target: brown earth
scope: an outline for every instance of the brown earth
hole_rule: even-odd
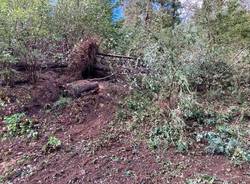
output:
[[[0,110],[1,115],[0,124],[0,133],[5,132],[3,117],[18,112],[24,112],[36,122],[36,126],[39,133],[38,139],[34,140],[21,137],[2,139],[0,142],[0,176],[4,177],[5,183],[24,184],[71,184],[76,183],[83,184],[87,183],[122,184],[129,184],[133,183],[137,184],[174,183],[179,184],[186,183],[187,178],[194,178],[201,174],[212,175],[218,178],[217,183],[222,183],[225,181],[238,184],[245,183],[250,183],[250,170],[249,165],[235,166],[228,158],[221,156],[206,155],[201,149],[196,148],[185,155],[178,153],[173,149],[163,152],[155,152],[148,148],[147,143],[143,141],[136,141],[133,136],[129,131],[122,130],[113,123],[118,104],[124,95],[128,93],[127,87],[117,83],[104,81],[99,83],[100,90],[74,99],[65,107],[54,109],[53,105],[58,99],[60,95],[60,88],[56,83],[57,73],[51,73],[44,76],[35,86],[28,85],[16,86],[12,88],[1,87],[0,98],[8,104]],[[63,146],[59,150],[49,153],[44,152],[43,148],[51,135],[55,136],[61,140]]]

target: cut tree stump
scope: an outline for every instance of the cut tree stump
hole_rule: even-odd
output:
[[[65,90],[63,91],[65,91],[67,95],[75,97],[78,97],[85,93],[92,91],[97,91],[99,88],[99,86],[97,82],[92,82],[85,80],[79,80],[71,83],[69,83],[64,86]]]

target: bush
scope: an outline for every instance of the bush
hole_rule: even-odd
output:
[[[10,65],[14,63],[16,63],[16,58],[11,55],[10,51],[7,51],[2,48],[0,48],[0,53],[1,51],[0,58],[0,66],[2,66],[1,70],[0,71],[0,77],[3,82],[5,82],[6,85],[12,85],[15,72],[17,72],[13,69],[11,69]]]
[[[208,175],[201,175],[196,178],[194,179],[188,179],[186,182],[186,184],[214,184],[216,180],[216,177]]]
[[[50,136],[48,139],[48,143],[47,141],[46,145],[44,145],[43,150],[44,151],[47,153],[49,153],[59,150],[61,148],[62,144],[60,140],[54,136]]]
[[[7,136],[12,136],[12,137],[25,135],[29,138],[36,138],[39,132],[35,131],[34,125],[32,120],[27,118],[26,117],[24,113],[17,113],[12,115],[4,117],[4,123],[6,124],[7,132]]]
[[[202,141],[203,140],[207,141],[208,145],[206,148],[206,152],[213,154],[220,154],[225,155],[231,157],[234,162],[238,163],[246,161],[250,161],[250,152],[247,148],[244,138],[246,136],[244,131],[242,128],[235,126],[230,126],[226,124],[222,124],[217,126],[216,131],[211,131],[199,133],[196,138],[198,142]]]
[[[184,141],[183,138],[183,131],[171,125],[171,122],[165,123],[166,124],[161,127],[158,127],[154,128],[154,129],[151,134],[150,133],[148,144],[149,142],[149,147],[153,149],[162,148],[168,149],[171,145],[172,146],[176,147],[177,150],[181,152],[186,152],[188,149],[188,144],[185,139]]]
[[[65,108],[69,103],[70,105],[70,103],[72,99],[67,97],[60,97],[59,100],[54,103],[52,109],[54,109],[59,110]]]
[[[2,0],[0,6],[0,18],[1,22],[0,37],[0,65],[4,65],[1,74],[6,82],[8,83],[13,75],[9,65],[14,61],[26,64],[30,75],[30,79],[34,82],[36,81],[36,72],[39,64],[43,64],[49,61],[60,62],[64,59],[67,58],[68,52],[80,39],[84,39],[90,35],[99,37],[102,41],[102,45],[104,49],[112,47],[114,41],[110,37],[116,34],[115,28],[112,23],[112,7],[110,1],[102,1],[98,0],[92,1],[79,1],[79,2],[68,0],[65,1],[59,0],[55,6],[50,3],[50,1],[30,0],[14,0],[10,2],[7,0]]]

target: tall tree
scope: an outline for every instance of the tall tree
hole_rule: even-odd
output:
[[[206,32],[208,40],[211,44],[220,43],[225,43],[237,41],[244,41],[249,40],[249,34],[250,30],[249,21],[249,13],[244,9],[240,6],[240,1],[236,0],[223,1],[219,0],[214,1],[204,0],[202,8],[196,12],[195,18],[197,23],[203,27],[203,31]]]

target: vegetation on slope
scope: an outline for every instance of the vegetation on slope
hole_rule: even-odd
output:
[[[174,0],[136,0],[124,2],[120,1],[114,4],[107,0],[103,1],[99,0],[90,1],[86,0],[59,0],[56,5],[51,5],[49,1],[29,0],[0,0],[0,58],[1,70],[0,111],[3,124],[0,130],[1,138],[6,150],[6,140],[14,141],[18,139],[32,141],[38,140],[43,155],[56,154],[63,151],[68,152],[79,150],[76,144],[81,144],[70,137],[72,132],[77,135],[74,139],[81,139],[81,129],[77,132],[75,126],[80,127],[85,130],[87,144],[83,146],[82,154],[93,154],[91,158],[98,160],[95,155],[106,153],[108,148],[113,151],[112,141],[119,142],[123,147],[129,134],[131,145],[145,144],[147,148],[141,148],[144,154],[149,150],[158,157],[153,163],[158,162],[163,165],[162,170],[155,166],[157,171],[161,170],[165,182],[198,183],[217,183],[217,177],[199,173],[193,173],[192,178],[185,178],[178,182],[173,179],[176,171],[176,177],[180,175],[187,165],[182,168],[173,168],[173,164],[166,161],[166,154],[179,154],[186,158],[197,158],[197,154],[209,156],[221,155],[233,163],[235,168],[248,168],[250,160],[250,147],[249,143],[250,131],[250,14],[237,0],[221,1],[203,0],[202,8],[196,7],[194,15],[186,21],[182,20],[182,5],[180,1]],[[118,76],[115,82],[120,85],[125,83],[126,89],[119,90],[112,86],[112,92],[105,91],[110,87],[102,88],[101,95],[92,94],[86,99],[82,97],[75,99],[65,97],[63,93],[56,101],[51,101],[38,109],[34,104],[32,111],[27,109],[27,105],[34,97],[29,92],[40,83],[42,72],[37,67],[50,62],[61,64],[70,59],[71,51],[80,40],[85,40],[90,37],[95,37],[100,45],[100,52],[131,56],[136,59],[121,61],[121,64],[112,65],[112,61],[107,61],[111,67],[114,74],[120,69],[123,77]],[[28,84],[25,92],[16,85],[21,73],[14,68],[21,63],[27,64]],[[110,107],[119,106],[111,122],[107,125],[98,125],[103,119],[95,119],[94,123],[90,120],[95,114],[94,108],[98,109],[98,115],[109,122],[111,115],[105,116],[108,111],[105,106]],[[112,9],[123,2],[125,15],[123,20],[116,22],[112,21]],[[58,125],[58,121],[70,124],[68,132],[64,125],[65,134],[56,135],[60,130],[51,131],[50,126]],[[13,173],[4,170],[4,174],[0,174],[0,182],[13,179]],[[84,122],[88,122],[89,126],[97,125],[104,129],[89,131],[84,125],[78,126]],[[130,89],[118,104],[113,102],[119,99],[116,93],[122,93]],[[124,175],[133,178],[136,174],[127,168]],[[71,150],[67,150],[67,140],[76,147]],[[123,159],[112,156],[112,162],[118,162]],[[16,96],[12,99],[8,96],[13,90]],[[158,178],[154,175],[154,181],[159,183]],[[44,121],[39,125],[37,119]],[[53,76],[46,75],[57,79],[57,74]],[[114,95],[116,100],[111,98],[110,94]]]

